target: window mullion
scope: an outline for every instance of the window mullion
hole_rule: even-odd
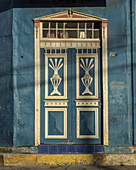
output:
[[[94,21],[92,24],[92,39],[94,39]]]
[[[58,22],[56,22],[56,38],[58,38]]]
[[[50,21],[49,24],[49,30],[48,35],[49,33],[49,39],[50,37]]]

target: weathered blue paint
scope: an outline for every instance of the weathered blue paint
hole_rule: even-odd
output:
[[[136,4],[135,0],[132,0],[132,4],[131,8],[132,10],[131,14],[132,20],[132,31],[131,29],[132,33],[131,32],[132,40],[132,55],[133,59],[132,57],[133,69],[133,105],[134,121],[133,123],[134,127],[133,125],[134,130],[133,128],[134,139],[134,143],[136,146],[136,75],[135,77],[136,73]]]
[[[12,18],[13,10],[9,10],[2,13],[0,13],[0,20],[1,24],[0,29],[0,145],[3,146],[12,146],[13,144],[13,100],[13,90],[12,82],[13,84],[12,77]]]
[[[0,105],[2,108],[0,111],[0,146],[11,146],[13,141],[13,146],[29,146],[34,145],[34,32],[32,19],[38,17],[62,11],[69,8],[18,8],[0,13],[0,18],[1,22],[0,29],[0,39],[2,43],[0,45],[0,64],[1,93]],[[109,145],[132,145],[133,139],[133,129],[134,131],[135,145],[136,143],[136,123],[134,123],[134,130],[132,127],[132,82],[131,75],[132,77],[131,67],[133,64],[133,76],[134,118],[134,122],[136,122],[135,98],[136,94],[135,88],[136,84],[135,73],[135,47],[135,40],[136,36],[135,32],[136,22],[135,16],[132,12],[133,32],[133,57],[131,61],[131,24],[130,1],[124,0],[106,0],[107,4],[106,7],[83,7],[71,8],[81,12],[106,18],[108,19],[108,52],[116,52],[117,56],[108,56],[109,74]],[[5,0],[0,2],[0,11],[14,7],[12,1]],[[133,0],[133,12],[135,12],[135,1]],[[13,86],[11,85],[13,80]],[[13,124],[13,120],[14,118],[14,126]]]
[[[116,146],[112,147],[113,146],[107,147],[105,145],[104,149],[104,152],[107,153],[131,153],[132,152],[130,148],[128,147],[114,147]]]
[[[130,5],[128,1],[107,1],[107,5],[108,27],[108,51],[115,51],[118,55],[114,57],[109,56],[108,65],[109,63],[109,144],[112,145],[132,145],[132,131],[129,129],[132,129],[132,103],[131,80],[131,62],[130,37]],[[122,15],[119,14],[121,13]]]
[[[19,146],[34,145],[34,56],[34,50],[33,29],[33,25],[32,20],[27,20],[29,21],[26,25],[22,26],[21,21],[22,19],[19,18],[19,15],[15,15],[15,11],[14,13],[13,22],[13,77],[14,107],[14,132],[13,141],[15,146]],[[31,23],[30,25],[29,22]]]

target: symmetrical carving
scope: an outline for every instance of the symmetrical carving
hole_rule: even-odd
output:
[[[76,59],[76,98],[79,99],[94,99],[98,98],[98,53],[96,52],[97,53],[79,54],[78,52]],[[84,72],[81,78],[81,75],[82,69],[83,69],[85,73]],[[92,69],[93,67],[93,69],[92,73],[90,73],[91,68]],[[90,74],[94,73],[93,74],[92,77]],[[83,87],[85,87],[85,90],[83,90]],[[91,90],[93,91],[90,91]]]
[[[59,59],[58,65],[57,63],[58,59],[56,57],[55,60],[55,65],[52,59],[48,59],[50,60],[51,64],[49,64],[49,67],[54,70],[53,78],[52,76],[50,79],[54,89],[53,92],[52,91],[50,95],[52,95],[56,94],[61,95],[61,94],[58,90],[58,88],[61,82],[62,78],[61,79],[58,73],[58,71],[63,65],[64,64],[60,62],[62,62],[62,59]]]
[[[45,53],[45,86],[45,99],[67,99],[67,55],[65,54],[49,54]],[[63,71],[57,72],[61,69],[63,69]],[[59,88],[59,87],[61,83],[61,88]],[[54,73],[52,71],[53,69]]]
[[[89,63],[88,65],[88,58],[85,59],[86,63],[86,65],[83,58],[81,58],[82,65],[81,63],[80,66],[80,67],[84,69],[85,73],[83,77],[81,78],[82,82],[85,87],[85,89],[83,93],[82,94],[82,95],[87,94],[93,95],[91,94],[93,94],[89,89],[90,86],[93,80],[94,79],[90,76],[89,72],[94,66],[94,64],[92,64],[93,60],[92,58]]]

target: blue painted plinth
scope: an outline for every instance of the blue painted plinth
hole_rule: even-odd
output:
[[[104,146],[102,145],[40,145],[38,148],[38,153],[53,154],[57,154],[70,153],[77,154],[75,153],[84,154],[99,153],[103,153],[104,151]]]

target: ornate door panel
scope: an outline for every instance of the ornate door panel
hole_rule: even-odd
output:
[[[101,112],[100,105],[101,101],[100,94],[100,69],[99,56],[96,50],[86,50],[66,49],[64,50],[55,50],[55,53],[52,54],[53,50],[46,51],[45,55],[41,54],[41,63],[42,67],[41,72],[41,96],[43,100],[41,103],[41,143],[52,144],[50,143],[59,144],[68,144],[72,143],[79,144],[77,143],[88,144],[97,144],[101,143]]]
[[[76,86],[75,115],[73,119],[75,124],[76,124],[74,132],[76,135],[73,134],[73,139],[74,143],[93,144],[91,143],[97,144],[101,143],[101,105],[101,101],[100,90],[101,92],[100,85],[100,60],[98,60],[99,56],[97,52],[97,50],[82,50],[79,54],[78,51],[80,50],[77,50],[76,57]]]

